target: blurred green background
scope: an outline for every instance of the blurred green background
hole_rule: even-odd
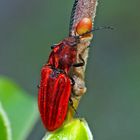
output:
[[[140,61],[140,12],[139,8],[140,2],[139,0],[129,1],[131,0],[105,0],[107,1],[100,0],[97,10],[97,14],[94,25],[97,27],[104,25],[112,25],[116,29],[112,31],[108,30],[101,30],[94,33],[94,38],[90,50],[86,74],[86,82],[88,89],[87,93],[81,101],[78,110],[79,115],[86,118],[93,133],[95,140],[140,140]],[[39,84],[40,74],[40,70],[43,64],[47,61],[50,50],[51,52],[50,46],[58,42],[68,35],[69,19],[72,6],[74,0],[47,0],[43,1],[35,0],[1,0],[0,3],[0,74],[11,78],[20,85],[26,91],[37,98],[37,84]],[[39,140],[43,136],[45,131],[40,121],[40,119],[33,129],[27,140]]]

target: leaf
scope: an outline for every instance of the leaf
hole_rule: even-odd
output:
[[[11,130],[10,123],[6,114],[3,108],[2,107],[2,106],[0,102],[0,140],[11,140]]]
[[[1,101],[11,123],[12,132],[13,140],[25,140],[27,136],[30,132],[38,117],[37,108],[36,102],[34,98],[30,96],[16,84],[12,81],[7,78],[3,77],[0,77],[0,101]]]
[[[84,119],[80,120],[81,119],[73,119],[73,120],[65,124],[64,125],[63,127],[56,131],[51,133],[49,133],[42,139],[45,140],[93,140],[93,137],[89,128],[88,125]]]

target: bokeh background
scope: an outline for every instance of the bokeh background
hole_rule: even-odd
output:
[[[94,32],[94,38],[90,50],[86,74],[87,93],[81,100],[78,110],[79,115],[86,118],[93,133],[95,140],[140,140],[140,12],[139,8],[140,2],[139,0],[105,0],[107,1],[100,0],[97,10],[97,14],[94,25],[96,27],[104,25],[112,25],[116,29],[112,31],[108,30],[102,30]],[[36,0],[0,0],[0,74],[11,78],[16,82],[24,89],[37,99],[37,88],[36,86],[39,82],[40,76],[40,70],[43,64],[47,61],[50,50],[51,52],[50,46],[58,42],[68,35],[69,19],[72,6],[74,0],[46,0],[42,1]],[[39,119],[32,131],[27,140],[39,140],[44,136],[45,131]]]

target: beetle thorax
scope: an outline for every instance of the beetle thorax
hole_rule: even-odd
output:
[[[75,63],[76,59],[76,48],[75,47],[66,45],[59,54],[59,65],[61,69],[63,69],[67,74],[71,66]]]
[[[76,56],[77,52],[76,48],[77,40],[73,37],[69,37],[67,38],[66,38],[60,43],[54,47],[49,57],[48,64],[54,67],[62,70],[66,73],[68,73],[71,67],[76,61]]]

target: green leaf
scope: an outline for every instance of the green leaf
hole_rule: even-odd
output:
[[[6,114],[3,108],[2,107],[2,106],[0,102],[0,140],[11,140],[11,130],[10,123]]]
[[[93,137],[89,128],[88,125],[84,119],[80,120],[81,119],[75,119],[65,124],[64,125],[63,127],[56,131],[51,133],[49,133],[45,136],[43,140],[93,140]]]
[[[0,77],[0,101],[1,101],[4,108],[7,113],[9,119],[11,124],[12,132],[12,136],[13,140],[25,140],[27,136],[30,132],[38,117],[36,101],[33,97],[30,96],[16,84],[12,81],[7,78],[3,77]]]

